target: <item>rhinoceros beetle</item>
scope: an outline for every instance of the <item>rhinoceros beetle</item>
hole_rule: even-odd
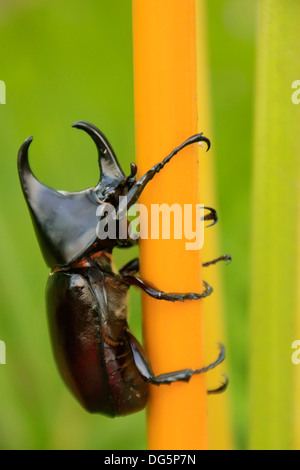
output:
[[[128,247],[138,242],[134,238],[100,240],[95,231],[100,218],[96,214],[98,206],[109,204],[115,208],[118,221],[124,220],[127,211],[137,200],[149,181],[181,150],[187,146],[199,142],[205,142],[210,148],[210,142],[202,133],[191,137],[174,150],[161,162],[155,165],[140,178],[136,180],[137,166],[132,162],[130,176],[125,176],[110,144],[100,130],[90,123],[79,121],[72,126],[83,130],[90,135],[97,147],[100,171],[100,180],[96,186],[79,192],[57,191],[41,183],[31,171],[28,159],[28,150],[33,137],[24,141],[18,153],[18,169],[22,187],[42,253],[47,264],[51,268],[46,291],[49,326],[55,358],[64,381],[83,406],[90,412],[98,412],[110,416],[125,415],[145,408],[148,397],[148,384],[170,384],[177,381],[188,381],[192,376],[212,369],[224,360],[224,347],[220,344],[220,352],[216,361],[206,367],[195,370],[186,369],[155,376],[142,347],[128,328],[126,296],[129,287],[134,285],[156,299],[168,301],[180,301],[200,299],[210,295],[213,289],[205,282],[203,293],[188,293],[182,294],[161,292],[136,276],[139,269],[139,260],[135,259],[116,272],[112,264],[112,251],[115,246]],[[216,224],[217,216],[214,209],[207,207],[208,213],[202,218],[213,221],[210,225]],[[223,391],[228,383],[226,379],[218,389],[209,391],[214,394]],[[231,260],[226,255],[202,265],[207,266],[221,260]],[[126,195],[126,203],[119,197]]]

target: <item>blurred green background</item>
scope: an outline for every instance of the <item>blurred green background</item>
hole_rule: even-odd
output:
[[[90,121],[99,127],[111,142],[127,174],[134,157],[134,120],[131,0],[83,0],[59,2],[55,0],[0,0],[0,79],[5,81],[7,89],[6,104],[0,106],[0,230],[1,286],[0,309],[0,340],[6,341],[7,365],[0,365],[0,449],[142,449],[146,447],[145,411],[125,418],[112,419],[85,413],[65,388],[58,374],[52,357],[45,314],[44,295],[48,272],[40,253],[19,184],[16,165],[17,152],[23,140],[30,135],[35,136],[29,152],[31,165],[40,180],[58,189],[77,190],[93,186],[98,180],[97,157],[93,142],[84,133],[70,128],[76,120]],[[231,253],[234,261],[224,274],[228,339],[228,358],[231,370],[232,404],[237,448],[245,448],[247,444],[248,313],[249,263],[252,139],[255,58],[256,0],[208,0],[207,5],[208,38],[214,134],[211,138],[215,149],[217,172],[218,212],[220,217],[221,253]],[[140,339],[141,333],[139,294],[132,290],[130,304],[130,325]],[[116,263],[120,265],[134,256],[129,252],[116,252]]]

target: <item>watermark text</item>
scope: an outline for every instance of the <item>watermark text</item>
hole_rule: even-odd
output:
[[[6,104],[6,86],[4,81],[0,80],[0,104]]]
[[[199,250],[203,247],[204,241],[204,204],[198,204],[194,205],[188,204],[181,205],[176,203],[170,206],[167,204],[152,204],[149,211],[144,204],[136,203],[127,210],[126,215],[120,215],[112,204],[104,203],[97,207],[96,215],[99,219],[96,230],[97,237],[101,240],[109,239],[128,240],[128,238],[136,240],[141,239],[151,239],[155,240],[162,239],[186,240],[185,245],[186,250]],[[127,197],[123,195],[120,199],[119,207],[127,207]]]
[[[300,103],[300,80],[295,80],[294,82],[293,80],[292,87],[293,89],[297,89],[292,94],[291,100],[292,98],[292,103],[297,105],[298,104]]]
[[[0,340],[0,364],[6,364],[6,347],[5,342]]]

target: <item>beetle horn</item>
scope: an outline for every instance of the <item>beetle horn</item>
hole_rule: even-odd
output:
[[[29,183],[29,180],[38,182],[38,181],[33,174],[29,165],[28,156],[28,149],[34,137],[30,136],[24,142],[21,147],[19,151],[18,160],[18,166],[19,174],[21,179],[22,185],[24,192],[26,192],[27,187],[27,183]]]
[[[113,183],[119,182],[125,179],[125,176],[120,166],[116,156],[110,144],[106,138],[98,128],[90,123],[83,121],[79,121],[74,123],[72,127],[76,128],[81,129],[88,133],[95,143],[98,150],[99,160],[99,165],[101,174],[100,177],[100,185],[103,189]]]
[[[18,156],[18,170],[22,188],[33,222],[37,237],[39,241],[42,252],[46,262],[50,267],[59,266],[64,266],[69,264],[94,243],[96,236],[96,228],[98,221],[96,214],[97,205],[92,188],[77,192],[58,191],[41,183],[34,175],[31,170],[28,159],[28,150],[33,138],[29,137],[24,142],[20,148]]]

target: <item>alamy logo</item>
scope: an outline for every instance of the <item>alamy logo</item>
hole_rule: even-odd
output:
[[[6,86],[4,81],[0,80],[0,104],[6,104]]]
[[[6,364],[6,346],[4,341],[0,341],[0,364]]]
[[[198,204],[194,206],[190,204],[184,204],[183,208],[180,204],[174,204],[170,206],[166,204],[152,204],[149,211],[145,205],[137,203],[131,207],[126,211],[128,204],[126,196],[120,196],[118,210],[110,203],[104,203],[98,206],[96,213],[99,220],[96,230],[97,236],[100,240],[111,239],[127,240],[128,238],[135,239],[182,239],[186,240],[185,246],[186,250],[199,250],[203,247],[204,241],[204,204]],[[130,222],[126,217],[130,217]]]

